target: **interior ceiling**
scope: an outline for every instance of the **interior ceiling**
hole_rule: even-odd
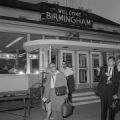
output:
[[[18,33],[4,32],[0,32],[0,52],[5,53],[15,53],[17,49],[20,50],[24,49],[23,48],[23,43],[27,41],[27,35],[25,34]],[[20,37],[23,38],[13,44],[9,47],[7,47],[9,48],[5,47],[14,41],[18,38]]]
[[[24,42],[28,41],[27,40],[27,34],[18,33],[10,32],[0,32],[0,52],[5,53],[16,53],[16,50],[23,51],[23,46]],[[98,49],[83,47],[67,46],[63,46],[65,47],[59,45],[58,47],[57,45],[57,49],[73,50],[85,50],[100,51],[109,51],[106,49],[100,49],[100,48]],[[9,48],[5,47],[14,41],[18,38],[22,37],[20,38],[23,38],[13,44],[9,47],[7,47]],[[32,34],[31,39],[38,39],[41,37],[38,35]],[[54,45],[53,48],[55,47]],[[110,49],[109,50],[110,52]]]

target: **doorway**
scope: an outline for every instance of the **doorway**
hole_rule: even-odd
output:
[[[91,58],[90,63],[91,68],[90,72],[91,76],[91,87],[92,87],[98,83],[97,74],[97,67],[101,67],[102,63],[101,53],[99,52],[91,52],[90,57]]]
[[[77,68],[76,66],[77,70],[77,80],[78,84],[81,84],[78,86],[83,87],[89,87],[89,82],[90,84],[89,79],[89,56],[88,52],[82,51],[78,51],[77,54]]]
[[[75,75],[75,52],[74,51],[66,50],[60,50],[60,66],[61,72],[63,68],[62,63],[65,62],[70,65],[68,66],[71,67],[73,70]]]

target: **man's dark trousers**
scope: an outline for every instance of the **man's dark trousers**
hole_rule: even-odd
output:
[[[112,84],[110,83],[108,84],[106,84],[104,88],[104,92],[102,96],[101,97],[101,120],[107,120],[107,114],[109,114],[109,120],[114,120],[115,118],[115,111],[111,108],[112,100],[113,102],[112,88]]]

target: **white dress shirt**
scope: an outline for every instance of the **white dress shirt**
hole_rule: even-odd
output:
[[[63,68],[63,72],[66,77],[68,76],[73,75],[73,72],[72,68],[68,67],[67,66],[64,70]]]
[[[114,67],[108,67],[108,72],[112,77],[113,68]]]
[[[111,77],[113,72],[113,67],[108,67],[108,72],[110,75]],[[108,77],[108,80],[110,80],[110,77]]]
[[[56,76],[59,72],[60,71],[56,71],[55,73],[51,75],[51,88],[54,88],[55,86],[56,80]]]

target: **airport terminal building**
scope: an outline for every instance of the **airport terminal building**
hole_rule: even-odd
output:
[[[5,63],[9,69],[14,66],[17,66],[17,69],[26,71],[22,76],[23,78],[29,75],[38,76],[38,73],[45,72],[47,67],[50,62],[55,62],[59,69],[62,69],[62,63],[66,62],[70,64],[74,71],[75,83],[75,89],[91,88],[97,84],[96,73],[96,68],[100,66],[105,65],[108,57],[112,55],[116,57],[116,59],[120,59],[120,25],[114,22],[95,14],[88,11],[66,7],[55,4],[47,3],[43,2],[36,4],[21,2],[17,0],[9,0],[10,2],[6,0],[0,0],[0,62],[0,69],[2,69]],[[21,76],[17,74],[9,74],[9,78],[12,77],[11,79]],[[1,72],[0,81],[4,75]]]

